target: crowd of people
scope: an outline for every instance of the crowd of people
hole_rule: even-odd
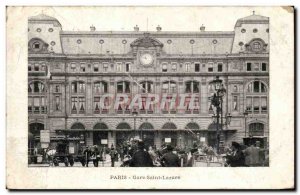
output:
[[[154,146],[145,145],[144,141],[137,139],[132,139],[134,140],[126,141],[117,147],[113,145],[109,147],[89,146],[84,147],[79,150],[80,158],[74,159],[73,156],[66,156],[64,162],[67,165],[73,166],[75,161],[79,161],[84,166],[89,166],[90,162],[96,167],[98,167],[100,162],[104,163],[107,162],[112,167],[116,166],[117,161],[117,166],[128,167],[192,167],[196,161],[200,161],[209,163],[212,162],[216,162],[221,163],[221,166],[236,167],[242,167],[247,166],[251,167],[262,166],[268,166],[268,150],[260,148],[260,141],[253,142],[248,146],[234,142],[229,146],[218,152],[214,147],[206,145],[205,143],[194,142],[191,148],[180,148],[179,146],[173,147],[171,144],[165,143],[159,149]],[[53,164],[58,167],[58,161],[54,157]]]
[[[116,162],[121,161],[121,166],[124,167],[193,167],[195,160],[201,159],[207,162],[221,162],[223,166],[233,167],[250,166],[268,166],[268,159],[267,150],[259,148],[260,142],[253,143],[248,146],[243,145],[236,142],[232,142],[231,146],[224,149],[221,154],[217,153],[216,149],[211,146],[201,143],[194,142],[192,148],[186,148],[174,147],[170,144],[163,144],[160,148],[156,148],[156,146],[145,146],[145,143],[141,140],[131,140],[116,148],[112,145],[110,148],[104,147],[100,149],[96,146],[88,147],[82,151],[85,156],[85,162],[81,162],[83,166],[88,166],[89,160],[93,161],[94,166],[98,166],[98,162],[106,160],[110,157],[111,166],[114,167]]]

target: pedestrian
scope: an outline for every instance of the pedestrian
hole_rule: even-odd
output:
[[[171,145],[167,145],[166,149],[167,151],[162,157],[162,158],[160,159],[162,166],[167,167],[180,167],[180,160],[178,156],[179,155],[174,154],[173,151],[173,147]]]
[[[153,146],[149,146],[149,148],[148,152],[153,162],[156,160],[157,156],[157,155],[152,147]]]
[[[132,158],[129,163],[129,166],[132,167],[153,167],[153,162],[150,155],[146,150],[145,152],[145,146],[143,141],[139,140],[137,143],[137,149],[135,153],[133,154]]]
[[[117,153],[114,147],[112,147],[110,152],[111,160],[111,167],[114,167]]]
[[[232,153],[226,156],[227,162],[228,165],[232,167],[240,167],[245,166],[245,158],[243,153],[241,149],[241,145],[240,144],[236,142],[232,142]]]
[[[249,147],[244,150],[245,160],[245,165],[251,167],[256,167],[260,165],[259,155],[260,151],[259,147],[254,146],[254,143],[252,143]]]
[[[92,156],[93,156],[93,161],[94,167],[98,167],[98,165],[100,158],[100,152],[97,146],[95,144],[94,148]]]
[[[83,153],[84,154],[86,167],[88,167],[89,162],[90,158],[91,152],[88,146],[87,145]]]

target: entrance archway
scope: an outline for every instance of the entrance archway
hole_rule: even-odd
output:
[[[123,143],[129,141],[131,137],[133,137],[131,130],[131,128],[129,124],[124,122],[123,122],[119,124],[118,124],[116,128],[117,129],[116,134],[116,146],[119,147],[120,147],[125,144]]]
[[[139,132],[142,137],[141,137],[145,144],[146,149],[148,149],[150,145],[151,146],[153,147],[154,145],[154,136],[155,138],[154,128],[152,124],[147,122],[140,124],[139,131],[141,132]]]
[[[100,146],[100,145],[106,145],[107,147],[107,143],[105,144],[104,141],[104,140],[108,140],[108,126],[106,124],[102,123],[98,123],[94,126],[93,130],[94,128],[93,137],[93,144],[96,145]],[[103,140],[103,141],[101,144],[101,140]]]
[[[174,123],[168,122],[163,125],[161,135],[162,143],[170,144],[174,147],[178,146],[177,145],[177,139],[178,137],[177,132],[176,128],[177,129],[176,125]]]

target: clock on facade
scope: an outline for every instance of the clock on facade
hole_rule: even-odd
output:
[[[148,53],[144,53],[146,54],[141,54],[140,59],[141,64],[144,65],[151,65],[153,63],[154,59],[152,55]]]

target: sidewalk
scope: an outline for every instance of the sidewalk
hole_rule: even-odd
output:
[[[30,167],[51,167],[55,168],[55,166],[51,166],[48,164],[31,164],[27,166]],[[98,167],[111,167],[111,162],[109,161],[103,162],[99,161]],[[86,166],[84,167],[82,165],[80,162],[75,162],[73,166],[74,167],[80,167],[85,168],[86,168]],[[120,166],[122,162],[120,161],[116,162],[115,163],[115,167],[120,167]],[[90,160],[88,168],[89,167],[94,167],[92,160],[91,162]],[[66,167],[64,163],[59,163],[59,166],[56,167]],[[69,167],[71,167],[70,165]]]

